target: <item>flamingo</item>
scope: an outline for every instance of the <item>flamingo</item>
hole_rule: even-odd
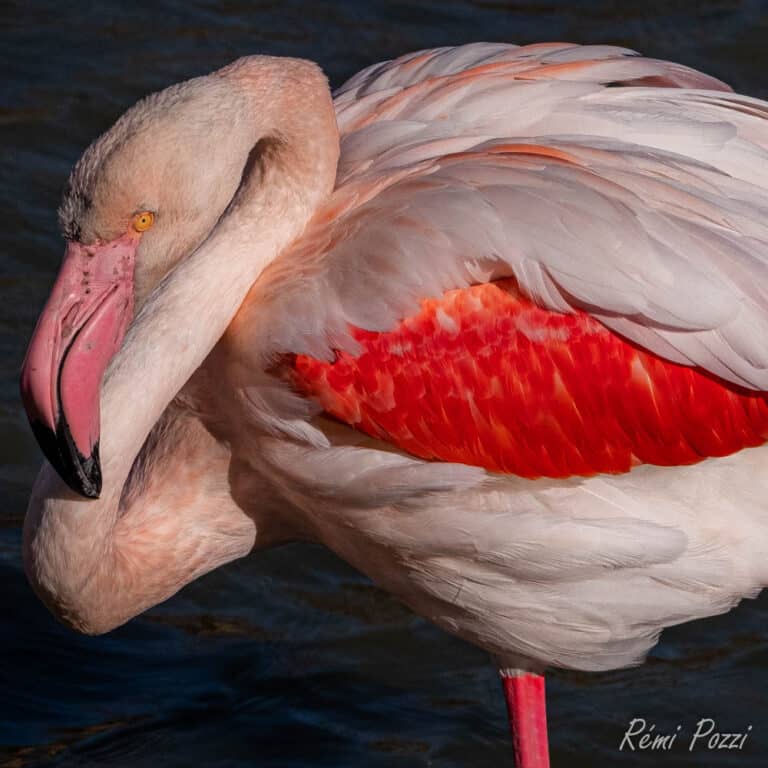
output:
[[[768,448],[768,105],[697,71],[612,46],[475,44],[416,52],[363,70],[332,95],[320,67],[306,61],[254,55],[142,99],[86,150],[71,174],[58,212],[67,250],[30,344],[21,375],[21,395],[46,460],[32,489],[24,530],[24,566],[33,588],[56,617],[81,633],[104,633],[172,595],[184,585],[229,561],[293,539],[321,542],[431,622],[489,651],[502,675],[518,766],[548,766],[544,669],[606,670],[640,663],[667,626],[727,611],[768,582]]]

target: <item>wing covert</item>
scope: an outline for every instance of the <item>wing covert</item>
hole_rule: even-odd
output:
[[[491,45],[423,52],[365,71],[341,88],[336,99],[343,144],[337,189],[296,244],[266,269],[237,318],[240,338],[257,367],[289,353],[327,362],[364,351],[359,332],[386,334],[420,312],[424,299],[439,300],[447,291],[512,278],[523,299],[546,311],[590,318],[659,359],[694,367],[747,390],[768,391],[768,128],[766,103],[728,92],[725,85],[677,65],[640,58],[618,48],[565,46],[522,48]]]
[[[528,478],[628,472],[635,464],[682,465],[762,444],[768,437],[768,405],[764,394],[729,387],[697,369],[670,363],[620,338],[584,312],[561,314],[542,309],[521,295],[513,281],[505,280],[447,292],[441,299],[424,301],[420,311],[386,333],[355,330],[355,337],[363,349],[357,356],[340,351],[332,362],[299,355],[292,362],[292,380],[297,389],[315,399],[325,412],[364,432],[418,457],[469,465]]]

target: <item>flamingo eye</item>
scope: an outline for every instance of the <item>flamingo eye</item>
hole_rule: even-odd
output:
[[[143,232],[149,229],[153,225],[154,219],[154,214],[148,210],[134,215],[132,222],[133,229],[138,232]]]

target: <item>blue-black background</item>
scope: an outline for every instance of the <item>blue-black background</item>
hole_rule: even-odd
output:
[[[220,66],[240,55],[259,52],[315,58],[336,85],[365,65],[420,48],[479,40],[611,42],[704,69],[752,95],[768,96],[768,6],[759,0],[566,1],[426,0],[419,2],[293,0],[158,2],[0,2],[0,588],[0,766],[301,766],[497,766],[512,763],[496,675],[483,654],[423,623],[322,549],[298,544],[230,565],[192,585],[175,598],[104,638],[80,638],[54,623],[25,583],[20,561],[20,529],[27,495],[40,459],[18,403],[16,380],[25,345],[56,270],[62,247],[56,231],[55,210],[68,170],[86,145],[142,94]],[[549,677],[549,716],[555,766],[762,766],[768,764],[767,633],[768,600],[749,601],[727,616],[670,630],[645,667],[600,675],[553,672]],[[618,752],[621,735],[634,716],[643,716],[666,732],[682,724],[681,742],[666,754]],[[700,717],[713,717],[724,731],[754,729],[740,753],[688,752],[686,741]]]

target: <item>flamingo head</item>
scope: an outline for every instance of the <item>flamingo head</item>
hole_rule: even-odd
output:
[[[200,244],[222,215],[237,188],[254,141],[249,126],[247,93],[236,81],[221,72],[182,83],[152,95],[135,105],[86,150],[72,172],[58,213],[66,245],[61,269],[31,339],[21,373],[21,395],[33,430],[45,455],[71,489],[86,497],[97,498],[102,488],[99,455],[99,398],[101,381],[108,364],[119,348],[134,315],[161,280],[183,256]],[[141,407],[141,390],[136,393],[136,407]]]

